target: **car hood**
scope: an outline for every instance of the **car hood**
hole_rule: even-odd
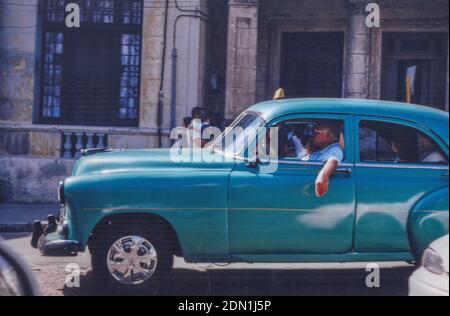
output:
[[[449,272],[449,235],[447,235],[433,242],[430,246],[442,259],[444,262],[444,266],[447,273]]]
[[[193,149],[190,155],[188,151],[183,154],[171,154],[171,149],[151,149],[149,150],[111,150],[86,156],[78,160],[74,167],[72,175],[75,176],[93,174],[144,172],[158,170],[168,172],[178,170],[193,170],[232,169],[235,163],[234,159],[225,157],[218,153],[215,153],[210,150]]]

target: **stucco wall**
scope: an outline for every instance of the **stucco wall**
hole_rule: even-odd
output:
[[[42,203],[52,203],[57,202],[57,190],[59,182],[67,177],[72,171],[74,160],[51,159],[45,158],[33,158],[20,156],[12,157],[3,157],[0,157],[0,202]]]

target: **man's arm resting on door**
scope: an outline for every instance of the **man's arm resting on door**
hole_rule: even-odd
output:
[[[324,166],[318,176],[315,183],[315,189],[317,197],[322,197],[327,194],[327,193],[329,189],[329,180],[336,170],[338,166],[338,159],[334,158],[332,158],[327,160]]]

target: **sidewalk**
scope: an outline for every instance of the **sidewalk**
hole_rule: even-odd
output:
[[[4,203],[0,203],[0,232],[24,232],[31,231],[33,222],[38,219],[46,219],[47,215],[52,214],[56,214],[59,210],[59,204],[26,204]]]

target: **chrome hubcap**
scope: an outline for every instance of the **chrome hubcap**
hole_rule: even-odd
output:
[[[108,252],[107,264],[109,271],[114,278],[121,283],[127,285],[137,285],[145,282],[151,278],[155,271],[157,266],[157,252],[151,243],[143,237],[137,236],[126,236],[113,243]]]

